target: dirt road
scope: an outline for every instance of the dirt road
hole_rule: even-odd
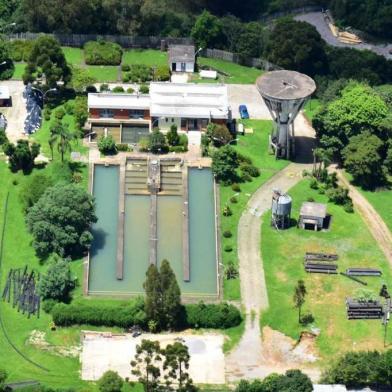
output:
[[[382,250],[391,266],[392,266],[392,234],[379,214],[363,195],[353,186],[350,183],[341,170],[334,168],[338,174],[338,178],[343,185],[349,189],[350,197],[352,198],[354,206],[358,211],[362,217],[370,231]]]

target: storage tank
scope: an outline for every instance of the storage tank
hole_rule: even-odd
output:
[[[284,229],[290,227],[290,220],[292,204],[292,198],[288,195],[283,193],[279,190],[274,190],[272,198],[272,217],[271,224],[278,229]]]

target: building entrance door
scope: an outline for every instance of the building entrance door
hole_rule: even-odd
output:
[[[181,63],[181,72],[186,72],[186,63]]]

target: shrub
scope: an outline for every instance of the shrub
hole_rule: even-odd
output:
[[[105,84],[101,84],[100,87],[100,92],[103,92],[110,91],[110,89],[108,84],[104,83]]]
[[[225,184],[231,184],[237,180],[238,178],[236,170],[238,166],[238,158],[237,153],[231,146],[227,145],[215,151],[212,157],[212,170],[217,180],[222,182]]]
[[[119,143],[121,144],[117,144],[116,147],[118,151],[122,151],[125,152],[130,151],[130,149],[128,145],[129,144]]]
[[[127,88],[126,92],[129,94],[133,94],[135,90],[131,87],[130,87],[128,88]]]
[[[43,301],[42,307],[45,313],[46,313],[50,314],[52,310],[58,303],[59,302],[53,299],[45,299],[47,300]]]
[[[226,303],[216,304],[205,304],[201,302],[198,304],[185,305],[187,321],[187,325],[192,328],[212,328],[223,329],[233,327],[238,325],[241,323],[242,319],[240,311],[235,307]]]
[[[349,213],[353,213],[354,211],[354,209],[352,201],[347,201],[343,206],[345,212]]]
[[[140,297],[125,304],[113,305],[106,305],[102,303],[73,303],[69,305],[61,304],[56,305],[52,310],[53,321],[59,326],[67,326],[87,324],[97,326],[104,326],[111,327],[116,326],[126,328],[136,324],[142,327],[146,326],[146,317],[144,311],[144,300]]]
[[[151,67],[149,67],[143,64],[134,64],[130,66],[130,70],[128,74],[130,80],[134,83],[142,83],[153,80],[152,79],[152,71]]]
[[[256,177],[260,176],[260,170],[256,167],[252,165],[246,164],[242,164],[240,167],[241,172],[244,173],[248,174],[252,177]]]
[[[232,237],[232,232],[229,230],[227,230],[223,232],[223,236],[226,238],[228,238]]]
[[[66,114],[64,109],[61,105],[61,107],[57,108],[54,113],[56,119],[61,120],[62,120],[62,119],[65,115]]]
[[[124,92],[124,88],[121,86],[115,86],[112,90],[113,93],[122,93]]]
[[[227,127],[224,125],[217,124],[210,122],[207,127],[207,131],[206,133],[209,138],[213,144],[214,146],[219,147],[225,145],[231,141],[232,140],[232,136]]]
[[[224,273],[225,271],[225,278],[229,280],[238,278],[239,274],[238,267],[231,261],[230,261],[225,268]]]
[[[170,70],[169,66],[165,65],[160,65],[162,66],[158,66],[155,72],[155,80],[160,81],[169,81],[170,79]]]
[[[4,128],[0,128],[0,146],[5,144],[9,142],[7,137],[6,132]]]
[[[188,138],[186,134],[182,134],[178,135],[180,136],[179,144],[184,147],[184,151],[188,151]]]
[[[85,60],[86,64],[91,65],[118,65],[121,63],[122,53],[122,48],[118,44],[110,42],[100,41],[88,41],[84,46],[84,52]]]
[[[82,182],[83,178],[82,174],[77,172],[74,172],[72,175],[71,182],[77,184]]]
[[[178,146],[180,142],[180,137],[177,131],[177,127],[174,123],[173,125],[171,125],[170,129],[167,133],[166,136],[167,141],[170,146]]]
[[[121,70],[124,72],[129,72],[130,70],[130,66],[127,64],[122,64],[121,66]]]
[[[312,197],[308,197],[307,200],[309,202],[315,202],[315,199]]]
[[[105,155],[114,155],[117,153],[117,149],[115,141],[111,135],[106,136],[108,137],[101,136],[98,142],[98,148],[101,153]]]
[[[188,150],[183,147],[185,146],[181,146],[181,145],[179,146],[169,146],[169,152],[180,153],[186,152]]]
[[[230,199],[230,202],[234,204],[238,203],[238,200],[236,196],[232,196]]]
[[[168,150],[168,146],[166,145],[166,141],[165,137],[160,131],[156,130],[155,129],[150,136],[149,141],[149,149],[150,149],[152,153],[156,154],[161,153],[166,153]]]
[[[232,215],[232,211],[230,207],[226,205],[223,209],[222,214],[224,215],[222,216],[228,217]]]
[[[86,92],[89,93],[95,93],[97,92],[97,88],[93,85],[88,86],[86,88]]]
[[[224,250],[226,252],[231,252],[233,251],[233,247],[230,245],[225,245]]]
[[[252,178],[248,173],[242,172],[240,176],[241,181],[244,182],[251,182],[252,180]]]
[[[14,40],[10,42],[10,56],[12,60],[18,62],[23,61],[27,62],[30,56],[32,49],[34,41],[26,40]]]
[[[231,185],[231,187],[234,192],[241,192],[241,189],[239,184],[235,183]]]
[[[140,138],[138,143],[139,149],[141,152],[145,152],[149,151],[150,143],[150,138],[149,136],[145,136]]]
[[[149,94],[149,86],[148,86],[144,84],[142,84],[139,89],[139,92],[142,94]]]
[[[98,388],[100,392],[121,392],[124,383],[123,379],[119,376],[117,372],[109,370],[108,369],[101,377],[98,381]]]
[[[124,73],[122,76],[122,82],[124,83],[128,83],[130,80],[130,75],[128,73]]]
[[[87,98],[85,97],[76,97],[75,102],[74,115],[76,123],[76,126],[80,129],[83,127],[88,117]]]
[[[351,202],[351,198],[350,198],[348,189],[340,187],[336,187],[338,188],[330,188],[326,193],[328,197],[329,200],[338,205],[343,205],[349,202]]]
[[[5,143],[3,146],[3,150],[5,154],[9,157],[9,166],[12,172],[18,172],[16,171],[21,170],[26,174],[30,173],[34,166],[34,162],[35,158],[39,155],[40,149],[40,145],[33,142],[31,146],[27,140],[18,140],[16,145],[9,143]]]
[[[240,153],[238,153],[238,160],[240,164],[243,164],[252,165],[252,161],[251,158]]]
[[[316,189],[314,190],[318,189],[319,185],[317,180],[313,178],[313,180],[312,178],[309,185],[311,189]]]

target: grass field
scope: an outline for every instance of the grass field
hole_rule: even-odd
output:
[[[207,66],[217,71],[228,75],[229,76],[220,75],[217,81],[230,84],[254,84],[257,78],[264,72],[259,69],[248,67],[222,60],[200,57],[199,56],[198,61],[199,66]],[[211,79],[201,79],[196,75],[192,82],[203,83],[211,83]]]
[[[22,80],[22,76],[23,76],[26,64],[27,63],[20,62],[22,63],[14,63],[14,68],[15,66],[14,72],[12,78],[13,79],[18,80]]]
[[[118,72],[119,68],[116,66],[97,66],[89,65],[91,66],[86,66],[86,70],[87,70],[90,76],[95,77],[98,82],[113,82],[117,81],[118,77]]]
[[[306,117],[310,120],[312,120],[315,115],[320,111],[322,106],[319,100],[320,99],[310,99],[306,104],[304,108],[304,113]]]
[[[162,52],[158,50],[149,49],[141,50],[135,49],[131,49],[133,50],[128,50],[124,51],[122,59],[122,63],[130,65],[133,64],[144,64],[148,66],[153,66],[168,65],[168,59],[167,52]]]
[[[262,227],[261,249],[265,271],[270,308],[262,314],[261,321],[262,326],[267,325],[297,339],[304,328],[298,324],[298,312],[293,306],[292,298],[295,285],[299,279],[304,279],[308,294],[302,313],[310,312],[315,318],[313,325],[319,328],[321,332],[316,342],[322,361],[327,362],[343,352],[351,350],[383,349],[383,328],[380,320],[366,320],[350,321],[346,319],[345,297],[354,296],[357,290],[365,287],[341,275],[318,275],[304,273],[303,260],[305,252],[330,252],[339,254],[338,266],[340,272],[351,266],[380,268],[383,272],[382,278],[372,277],[360,278],[368,283],[366,289],[370,289],[377,295],[383,283],[390,282],[391,274],[388,264],[362,219],[357,213],[350,214],[345,212],[342,207],[328,203],[328,211],[332,216],[331,229],[326,232],[303,231],[294,226],[287,230],[279,231],[273,230],[270,225],[269,213],[264,215]],[[311,197],[316,201],[326,203],[328,198],[309,188],[309,180],[304,180],[289,192],[293,199],[292,217],[297,217],[301,203]],[[392,345],[392,335],[387,339]]]
[[[67,63],[70,64],[77,66],[81,66],[84,62],[84,58],[83,49],[79,48],[67,47],[62,47],[63,52],[65,56]]]
[[[250,196],[265,182],[276,173],[287,165],[288,161],[276,160],[268,151],[268,137],[273,122],[265,120],[247,120],[243,122],[247,128],[253,128],[254,133],[243,136],[238,136],[239,140],[234,148],[242,154],[251,158],[254,165],[261,169],[261,173],[260,177],[256,178],[251,182],[240,184],[241,192],[237,195],[238,203],[233,204],[228,201],[236,192],[232,190],[231,186],[220,186],[220,197],[221,211],[228,202],[233,213],[230,217],[221,216],[221,233],[229,229],[232,233],[232,238],[227,238],[221,237],[222,258],[225,266],[231,261],[238,266],[237,247],[237,228],[240,217],[245,208]],[[232,300],[240,300],[240,286],[239,279],[224,280],[224,293],[225,299]],[[231,253],[223,250],[226,245],[231,245],[233,249]]]

